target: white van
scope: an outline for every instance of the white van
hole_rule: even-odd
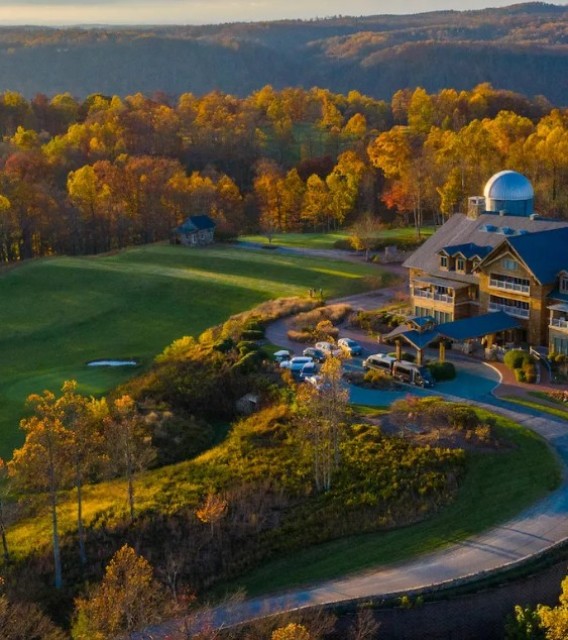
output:
[[[363,361],[362,365],[365,370],[373,369],[378,370],[384,371],[388,374],[392,374],[393,366],[396,361],[396,358],[383,354],[378,353],[369,356]]]
[[[403,360],[404,361],[397,361],[393,364],[392,373],[393,377],[399,381],[423,387],[434,387],[434,380],[429,370],[425,367]]]

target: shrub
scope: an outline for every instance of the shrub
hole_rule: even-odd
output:
[[[391,376],[389,376],[386,372],[370,369],[363,375],[363,381],[366,387],[377,389],[385,390],[393,388],[396,385]]]
[[[248,340],[252,341],[256,340],[260,340],[264,338],[264,330],[250,329],[246,329],[242,331],[241,336],[243,340]]]
[[[526,375],[524,370],[519,368],[518,369],[514,369],[514,373],[516,381],[519,382],[525,382],[526,380]]]
[[[454,364],[450,362],[432,362],[427,365],[427,367],[436,381],[454,380],[456,376],[456,372]]]
[[[504,357],[504,364],[511,369],[514,370],[523,368],[525,364],[534,364],[534,358],[528,353],[522,350],[512,350],[507,352]]]
[[[522,370],[525,375],[525,380],[527,383],[534,384],[537,378],[537,372],[535,364],[531,363],[524,363]]]
[[[290,329],[287,333],[288,339],[296,342],[305,343],[309,343],[314,342],[314,338],[311,331],[301,331]]]

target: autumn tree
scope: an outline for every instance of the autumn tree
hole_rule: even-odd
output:
[[[565,640],[568,636],[568,576],[561,582],[561,592],[558,605],[554,607],[542,606],[537,607],[537,613],[541,621],[541,625],[545,630],[545,636],[546,640]]]
[[[285,626],[274,630],[271,636],[271,640],[312,640],[313,638],[306,627],[300,624],[294,623],[290,623]]]
[[[123,395],[115,400],[111,406],[106,431],[109,458],[116,472],[124,476],[127,482],[128,501],[130,517],[134,521],[135,513],[135,488],[134,484],[137,473],[146,468],[155,459],[155,450],[152,445],[150,430],[147,424],[137,410],[134,400],[129,395]]]
[[[123,637],[158,620],[163,609],[165,600],[162,588],[154,579],[152,567],[146,559],[138,555],[129,545],[124,545],[113,557],[107,567],[102,582],[91,591],[86,597],[77,599],[75,605],[75,614],[72,630],[73,640],[112,640],[117,637]]]
[[[336,357],[329,357],[322,366],[320,372],[321,378],[317,389],[307,390],[300,408],[299,417],[299,434],[305,445],[311,458],[313,469],[314,484],[318,491],[329,491],[332,485],[333,473],[339,468],[341,456],[341,444],[343,439],[348,409],[349,394],[342,380],[342,361]]]
[[[365,261],[369,261],[369,253],[375,241],[377,236],[384,227],[380,220],[370,212],[367,211],[360,216],[351,226],[349,230],[349,242],[355,251],[365,251]]]
[[[63,424],[61,412],[56,396],[51,391],[44,391],[43,395],[32,394],[28,398],[27,403],[33,412],[32,416],[21,421],[20,425],[26,434],[25,444],[20,448],[15,450],[12,459],[8,464],[9,474],[17,485],[27,491],[45,492],[50,505],[52,525],[53,556],[55,571],[55,588],[60,589],[63,583],[60,550],[58,515],[58,492],[65,485],[69,478],[68,465],[68,456],[70,440],[70,434]]]
[[[228,506],[227,500],[221,496],[209,491],[202,504],[196,511],[197,518],[202,522],[210,525],[211,535],[214,535],[215,528],[226,515]]]
[[[95,477],[96,470],[100,472],[105,461],[104,450],[103,426],[108,414],[107,401],[87,398],[76,393],[77,385],[76,381],[72,380],[64,383],[62,387],[62,395],[56,402],[61,414],[61,420],[64,427],[68,432],[68,456],[69,470],[76,493],[77,499],[77,528],[80,559],[83,566],[87,563],[83,514],[83,487],[86,481]]]
[[[68,636],[49,619],[36,604],[24,602],[12,602],[4,595],[0,595],[0,633],[2,640],[65,640]]]

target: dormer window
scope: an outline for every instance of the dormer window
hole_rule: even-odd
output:
[[[559,288],[562,293],[564,293],[568,294],[568,275],[564,274],[560,276],[559,284]]]
[[[456,271],[461,273],[465,273],[466,271],[466,260],[463,258],[457,258],[456,261]]]
[[[440,258],[440,265],[441,269],[448,270],[449,266],[449,260],[448,256],[442,255]]]
[[[472,271],[474,271],[478,268],[480,264],[480,260],[478,259],[474,259],[472,262]]]

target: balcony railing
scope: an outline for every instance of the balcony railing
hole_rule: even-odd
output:
[[[445,294],[441,294],[419,289],[414,289],[414,296],[417,297],[441,302],[449,304],[453,304],[454,300],[453,296]]]
[[[511,291],[523,294],[530,295],[530,285],[524,285],[512,282],[499,280],[498,279],[490,278],[490,287],[497,289],[508,291]]]
[[[503,311],[509,315],[520,318],[527,319],[530,317],[530,310],[491,302],[489,305],[489,312]]]
[[[550,326],[555,328],[568,329],[568,320],[560,318],[551,318],[549,327]]]

